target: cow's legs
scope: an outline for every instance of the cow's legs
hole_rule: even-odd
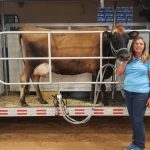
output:
[[[31,76],[33,69],[31,67],[27,66],[25,66],[23,71],[21,75],[20,76],[20,82],[23,83],[29,82],[29,80]],[[25,100],[26,95],[28,91],[28,86],[30,85],[21,84],[20,91],[20,100],[21,106],[25,107],[28,106],[28,105]]]
[[[95,84],[92,84],[91,86],[91,90],[90,99],[93,100],[94,100],[94,94],[95,88]],[[95,82],[96,80],[97,75],[96,77],[96,75],[92,75],[92,82]]]
[[[104,84],[101,85],[102,99],[102,104],[103,102],[104,106],[108,106],[109,104],[108,99],[106,95],[106,85]]]
[[[39,85],[35,84],[33,84],[33,86],[35,90],[37,96],[37,100],[42,104],[48,104],[48,102],[44,99],[43,98],[43,97],[40,90]],[[40,76],[32,76],[31,78],[33,82],[39,82]]]

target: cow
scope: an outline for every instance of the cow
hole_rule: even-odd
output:
[[[128,33],[125,30],[123,26],[119,24],[112,30],[105,28],[101,28],[97,27],[89,28],[75,29],[79,31],[83,30],[88,31],[103,31],[103,39],[100,39],[100,33],[77,33],[79,34],[73,33],[59,33],[51,34],[50,42],[51,44],[51,56],[54,57],[95,57],[100,56],[100,40],[102,40],[102,48],[103,56],[106,57],[114,56],[120,60],[124,61],[129,59],[130,55],[128,51],[127,46],[129,39],[133,39],[138,36],[139,33],[136,31],[132,31]],[[95,77],[100,68],[100,60],[96,59],[68,59],[66,60],[51,60],[52,67],[52,71],[58,74],[67,75],[74,75],[84,73],[91,73]],[[48,35],[45,33],[37,34],[39,33],[20,33],[19,36],[20,42],[22,49],[24,57],[48,57]],[[24,62],[24,67],[23,71],[20,76],[20,83],[28,82],[30,78],[34,82],[38,82],[41,76],[48,73],[46,68],[50,68],[45,64],[49,64],[49,60],[44,60],[46,59],[41,60],[25,59]],[[28,90],[28,85],[22,83],[20,94],[20,100],[21,106],[28,106],[25,100],[26,95]],[[46,29],[41,27],[37,27],[29,25],[25,25],[20,27],[20,31],[51,31],[50,29]],[[34,86],[37,96],[37,100],[41,103],[46,105],[47,101],[43,99],[39,86],[34,84]],[[104,79],[107,79],[112,76],[113,72],[112,68],[108,67],[105,73]],[[102,65],[109,63],[114,65],[116,60],[114,59],[103,59]],[[105,87],[103,85],[101,90],[105,91]],[[43,66],[45,69],[42,71]]]

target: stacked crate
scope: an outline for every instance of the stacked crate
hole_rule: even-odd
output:
[[[118,23],[126,23],[133,22],[133,7],[117,7],[116,12],[115,22]],[[97,12],[97,22],[109,23],[113,23],[114,19],[113,21],[114,17],[114,9],[111,7],[102,7],[104,8],[98,7]]]
[[[117,7],[116,22],[119,23],[126,23],[133,22],[133,7]]]
[[[104,8],[98,7],[97,12],[97,22],[113,22],[113,9],[110,7],[102,7]]]

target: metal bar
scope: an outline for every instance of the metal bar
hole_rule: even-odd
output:
[[[18,34],[22,33],[29,34],[41,34],[56,33],[61,33],[72,34],[73,33],[78,34],[85,33],[85,34],[89,33],[93,34],[91,33],[101,33],[105,31],[85,31],[87,30],[83,31],[71,30],[62,30],[64,31],[60,30],[61,31],[57,30],[51,30],[49,31],[6,31],[0,32],[0,34]],[[148,29],[145,30],[145,29],[141,30],[137,30],[136,31],[143,32],[150,32],[150,30]],[[131,31],[135,31],[135,30],[125,30],[129,32]]]
[[[34,31],[30,30],[32,31],[6,31],[0,32],[0,34],[18,34],[22,33],[27,34],[41,34],[56,33],[61,33],[72,34],[73,33],[77,34],[86,33],[84,34],[91,33],[91,34],[94,33],[99,33],[104,31],[95,31],[97,30],[93,31],[85,31],[87,30],[83,31],[71,30],[62,30],[58,31],[60,30],[56,30],[42,31]]]
[[[102,59],[100,58],[107,59],[115,59],[115,57],[50,57],[51,60],[58,60],[63,59],[61,60],[72,59],[76,59],[74,60],[79,59]],[[8,57],[4,58],[5,57],[1,58],[0,59],[1,60],[47,60],[50,58],[48,57],[21,57],[23,58],[17,57],[12,57],[6,58]]]
[[[100,5],[103,9],[104,5],[104,0],[100,0]]]
[[[116,19],[117,7],[118,0],[113,0],[114,2],[114,6],[113,17],[114,15],[113,20],[113,27],[117,26],[116,25]]]
[[[8,60],[4,59],[6,60],[3,60],[3,70],[4,80],[5,82],[9,82],[9,71]],[[1,42],[2,46],[2,57],[7,58],[8,56],[8,50],[6,48],[6,35],[2,34],[2,44]],[[1,5],[1,10],[2,8],[1,15],[2,29],[3,33],[4,32],[5,28],[5,23],[4,8],[4,3],[2,0]],[[9,92],[9,86],[5,85],[4,86],[4,91],[6,94],[7,96]]]
[[[5,85],[21,85],[19,84],[26,85],[35,85],[33,84],[38,85],[38,84],[41,85],[47,85],[52,84],[50,85],[64,84],[76,84],[74,83],[79,84],[117,84],[121,82],[29,82],[23,83],[17,82],[11,83],[7,83],[0,80],[0,84],[1,83]]]
[[[103,56],[102,58],[103,54],[103,50],[102,43],[103,42],[102,33],[100,33],[100,67],[101,69],[103,65],[102,63],[103,61]],[[102,69],[100,71],[100,81],[104,80],[101,78],[103,77],[102,73]]]
[[[1,5],[1,21],[2,27],[2,31],[6,30],[4,29],[5,27],[4,14],[4,2],[2,0]]]
[[[52,80],[52,74],[51,61],[52,60],[51,53],[51,34],[49,32],[48,37],[48,54],[49,58],[48,56],[49,60],[49,81],[51,84]]]
[[[36,26],[51,27],[56,27],[54,28],[58,27],[62,27],[60,28],[64,27],[68,28],[69,27],[102,27],[107,26],[111,28],[112,28],[112,23],[28,23],[26,24]],[[150,29],[150,23],[148,22],[141,22],[143,23],[139,22],[136,22],[132,23],[122,23],[123,26],[133,26],[131,27],[136,26],[134,27],[139,26],[144,26],[148,29]],[[7,27],[18,27],[24,25],[24,23],[10,23],[5,25]]]

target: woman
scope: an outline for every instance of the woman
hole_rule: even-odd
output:
[[[132,126],[132,130],[133,134],[132,139],[132,143],[128,145],[125,149],[126,150],[144,150],[145,146],[145,137],[144,116],[146,108],[146,107],[150,107],[150,86],[149,82],[150,76],[150,61],[148,61],[148,56],[146,53],[146,45],[143,38],[142,37],[138,37],[133,40],[133,41],[130,48],[130,53],[131,55],[130,60],[119,65],[116,72],[117,76],[125,74],[124,87],[125,100],[126,102],[128,111]]]

